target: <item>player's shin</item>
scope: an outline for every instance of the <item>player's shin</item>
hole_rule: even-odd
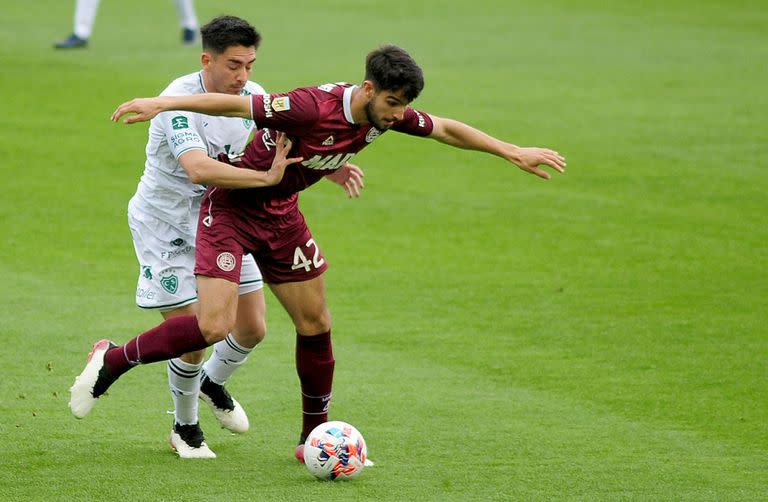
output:
[[[333,355],[330,331],[314,336],[304,336],[297,333],[296,352],[296,366],[301,385],[303,418],[302,433],[302,438],[306,437],[316,426],[328,420],[328,413],[332,392],[332,384],[335,361]]]
[[[182,425],[192,425],[198,423],[198,399],[200,388],[200,374],[202,366],[202,362],[195,364],[186,362],[179,358],[175,358],[168,361],[167,371],[168,373],[168,380],[174,404],[174,411],[175,423]]]

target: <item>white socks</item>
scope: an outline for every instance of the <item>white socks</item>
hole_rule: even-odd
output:
[[[224,340],[218,342],[213,346],[214,350],[210,357],[203,367],[205,373],[213,382],[219,385],[224,385],[238,367],[246,361],[248,354],[254,349],[243,347],[234,340],[233,336],[230,332]]]
[[[198,401],[200,386],[200,371],[203,363],[193,364],[187,363],[178,358],[168,360],[168,380],[172,395],[175,408],[174,414],[176,423],[183,425],[190,425],[198,422]]]
[[[245,362],[252,349],[243,347],[235,341],[233,335],[229,334],[225,339],[215,344],[213,352],[206,363],[193,364],[187,363],[178,358],[170,359],[167,366],[168,380],[175,408],[174,414],[176,423],[183,425],[189,425],[198,423],[198,400],[200,388],[201,367],[213,382],[219,385],[224,385],[238,367]]]
[[[192,0],[175,0],[176,7],[181,27],[195,30],[199,27]]]
[[[83,39],[87,39],[91,36],[100,0],[77,0],[75,8],[74,23],[74,34]],[[174,0],[180,24],[184,28],[198,30],[198,20],[194,9],[193,0]]]
[[[77,0],[75,9],[74,22],[74,34],[83,39],[88,39],[91,35],[93,28],[97,11],[99,6],[100,0]]]

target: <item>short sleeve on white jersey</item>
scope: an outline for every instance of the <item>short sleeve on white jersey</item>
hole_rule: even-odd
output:
[[[163,132],[171,152],[177,160],[184,153],[191,150],[201,150],[207,153],[208,148],[202,137],[201,131],[198,129],[204,126],[199,119],[199,114],[179,111],[170,111],[160,113],[156,118],[157,123]]]

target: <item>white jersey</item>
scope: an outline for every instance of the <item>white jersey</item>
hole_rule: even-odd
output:
[[[244,150],[254,125],[253,121],[239,118],[216,117],[185,111],[169,111],[158,114],[150,123],[145,168],[132,203],[135,208],[147,212],[169,223],[178,222],[191,216],[195,225],[200,201],[205,190],[204,186],[191,182],[177,159],[184,153],[194,149],[206,151],[209,157],[216,158],[220,153],[239,154]],[[194,95],[206,92],[201,71],[177,78],[162,92],[162,96]],[[266,94],[265,89],[249,80],[241,94]]]
[[[195,240],[199,211],[205,187],[190,181],[178,158],[189,150],[198,149],[215,158],[221,153],[238,154],[243,151],[254,125],[252,121],[238,118],[214,117],[190,112],[170,111],[159,114],[150,123],[145,168],[137,189],[128,206],[128,220],[139,265],[139,274],[136,292],[136,302],[139,307],[167,311],[197,302],[196,279],[194,274],[195,258]],[[206,92],[201,73],[197,72],[177,79],[164,90],[162,95],[192,95]],[[243,256],[240,289],[240,295],[260,289],[263,285],[261,274],[252,255]],[[265,94],[264,89],[258,84],[248,81],[242,94]]]

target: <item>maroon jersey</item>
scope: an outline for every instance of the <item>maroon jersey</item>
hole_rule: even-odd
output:
[[[253,254],[268,283],[279,283],[309,280],[323,273],[328,266],[298,207],[298,192],[317,182],[324,176],[338,169],[384,132],[369,124],[363,125],[353,123],[350,106],[353,87],[347,84],[326,84],[318,87],[297,89],[286,94],[252,95],[252,115],[259,130],[246,148],[241,166],[264,171],[271,166],[275,153],[275,130],[285,132],[294,142],[288,157],[303,157],[303,162],[288,166],[281,182],[276,186],[248,189],[225,189],[212,187],[208,189],[202,203],[197,236],[196,274],[239,282],[240,260],[244,252]],[[390,128],[412,135],[428,136],[433,130],[432,118],[425,113],[408,108],[402,119]]]
[[[339,83],[297,89],[288,93],[278,94],[252,95],[252,116],[259,130],[246,148],[242,161],[242,167],[261,170],[269,169],[274,158],[276,130],[284,132],[294,141],[288,157],[303,157],[303,162],[287,167],[283,180],[277,186],[231,191],[229,197],[232,203],[245,212],[266,210],[271,214],[283,214],[296,204],[297,193],[317,182],[324,176],[340,168],[358,152],[370,144],[384,132],[369,124],[362,125],[353,123],[350,106],[353,85]],[[411,135],[426,136],[432,132],[433,125],[431,117],[426,113],[407,108],[402,120],[395,123],[391,129]]]

